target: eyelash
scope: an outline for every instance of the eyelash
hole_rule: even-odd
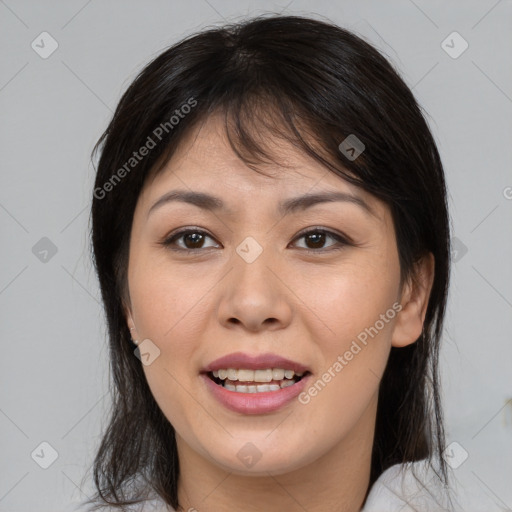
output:
[[[342,246],[336,247],[330,246],[326,248],[315,249],[301,248],[300,249],[309,253],[315,253],[341,250],[348,245],[352,245],[352,242],[346,237],[324,228],[314,228],[298,234],[294,241],[313,233],[319,233],[324,234],[336,240]],[[209,234],[201,229],[195,228],[186,228],[170,235],[161,242],[161,245],[171,250],[175,251],[188,253],[197,252],[211,248],[212,247],[192,249],[172,247],[173,243],[185,235],[193,233],[203,235],[213,239]]]

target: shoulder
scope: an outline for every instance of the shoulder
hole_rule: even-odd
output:
[[[468,482],[467,476],[460,474],[455,474],[454,470],[448,468],[449,488],[445,488],[434,468],[425,459],[412,463],[395,465],[384,471],[371,488],[361,512],[490,512],[502,510],[496,507],[496,503],[489,500],[489,496],[477,489],[473,483]]]
[[[383,472],[371,488],[363,508],[361,512],[390,512],[394,511],[407,512],[418,511],[425,512],[447,510],[451,510],[445,507],[447,504],[442,492],[438,492],[442,487],[436,474],[424,460],[414,463],[394,465]]]

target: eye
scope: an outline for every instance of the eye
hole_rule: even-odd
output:
[[[307,247],[303,247],[305,250],[317,252],[323,250],[323,249],[336,250],[343,248],[343,246],[350,245],[350,243],[347,238],[339,234],[320,228],[315,228],[301,234],[294,240],[304,239]],[[324,245],[329,238],[336,242],[324,248]],[[332,247],[337,245],[339,247]]]
[[[305,239],[306,247],[299,247],[307,251],[320,252],[323,250],[338,250],[351,243],[347,237],[322,228],[315,228],[300,234],[295,240]],[[215,243],[209,245],[205,245],[206,239],[215,240],[206,232],[197,228],[188,228],[179,231],[171,235],[161,242],[162,245],[176,251],[188,251],[190,252],[217,246]],[[335,241],[326,247],[325,244],[328,238]]]
[[[173,250],[194,251],[192,250],[202,249],[215,246],[216,245],[205,246],[204,243],[207,238],[214,240],[206,232],[199,229],[192,229],[188,228],[180,231],[170,236],[163,241],[161,244]],[[178,240],[182,241],[184,246],[172,247]]]

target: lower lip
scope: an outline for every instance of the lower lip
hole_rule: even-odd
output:
[[[254,393],[244,393],[227,390],[222,386],[217,384],[206,374],[201,374],[201,376],[206,382],[208,388],[214,397],[225,407],[233,411],[244,414],[261,414],[270,413],[278,410],[290,402],[302,392],[306,385],[307,381],[311,375],[304,376],[301,380],[290,386],[288,386],[277,391],[273,391]]]

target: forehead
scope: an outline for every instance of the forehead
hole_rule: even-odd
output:
[[[164,166],[147,180],[138,198],[134,217],[145,223],[163,204],[183,204],[187,202],[200,206],[204,211],[215,211],[234,222],[258,222],[265,216],[283,218],[285,214],[303,212],[310,206],[318,204],[350,204],[359,203],[360,209],[343,206],[343,218],[365,219],[384,235],[393,231],[393,222],[389,205],[363,189],[349,182],[285,139],[273,137],[263,140],[265,133],[258,133],[264,149],[274,162],[256,163],[251,167],[234,152],[226,133],[224,118],[211,116],[188,132]],[[337,195],[336,199],[321,199],[327,195]],[[336,209],[340,206],[331,206],[333,213]],[[362,211],[366,216],[360,217]],[[182,197],[176,201],[177,195]],[[185,200],[183,194],[188,196]]]
[[[227,193],[233,189],[240,191],[251,191],[264,189],[270,193],[303,192],[323,190],[335,190],[347,192],[356,192],[369,201],[373,200],[371,195],[337,175],[288,141],[273,134],[262,132],[254,134],[256,140],[272,158],[271,162],[259,162],[255,165],[257,171],[250,167],[236,154],[231,146],[227,135],[224,117],[220,114],[213,114],[192,129],[181,141],[171,157],[160,171],[147,184],[145,193],[157,194],[172,186],[189,187],[195,190],[223,192]]]

